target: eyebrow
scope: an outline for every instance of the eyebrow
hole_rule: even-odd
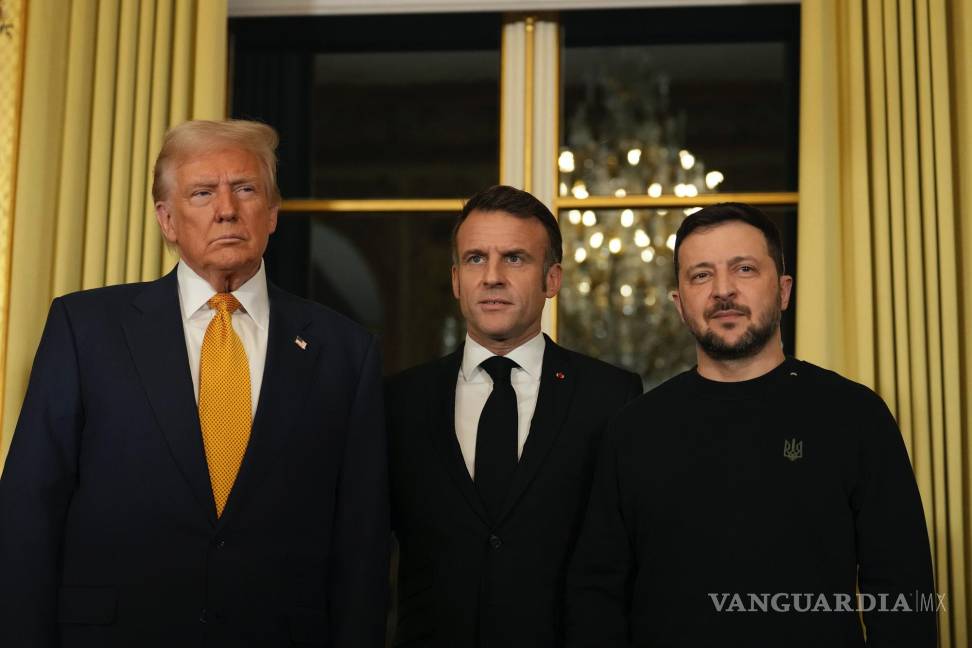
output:
[[[736,256],[729,260],[729,265],[734,265],[743,262],[747,262],[755,264],[758,264],[758,261],[756,257],[749,255],[744,255],[740,256]]]
[[[220,182],[219,178],[209,177],[205,177],[192,182],[189,186],[194,188],[198,187],[202,187],[206,188],[219,186]],[[254,183],[258,181],[258,176],[252,175],[242,175],[238,176],[230,177],[228,184],[231,186],[250,183]]]
[[[735,256],[728,260],[727,264],[731,266],[743,262],[747,262],[756,264],[758,261],[756,257],[749,255],[741,255],[739,256]],[[707,261],[701,262],[688,267],[686,270],[690,272],[701,268],[710,269],[715,267],[714,263]]]
[[[704,268],[707,269],[715,268],[715,264],[708,262],[700,262],[686,268],[686,272],[691,272],[695,270]]]
[[[499,251],[500,256],[518,255],[527,258],[532,258],[532,256],[526,249],[520,248],[512,248]],[[477,248],[467,250],[463,251],[462,256],[464,258],[474,255],[483,256],[488,256],[488,252]]]

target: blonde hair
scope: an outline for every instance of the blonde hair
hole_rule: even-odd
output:
[[[256,155],[264,169],[270,206],[279,205],[281,198],[276,179],[276,149],[279,139],[275,130],[268,125],[254,121],[240,120],[213,121],[207,120],[191,120],[173,127],[165,134],[162,147],[155,164],[152,190],[153,202],[165,201],[171,188],[171,170],[174,165],[196,154],[226,146],[248,151]]]

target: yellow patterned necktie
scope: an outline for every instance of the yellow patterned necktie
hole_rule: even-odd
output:
[[[207,462],[218,516],[221,516],[240,467],[250,435],[252,420],[250,375],[247,355],[240,339],[232,326],[232,313],[240,307],[239,301],[230,293],[217,293],[207,303],[216,312],[206,331],[201,348],[199,383],[199,416]]]

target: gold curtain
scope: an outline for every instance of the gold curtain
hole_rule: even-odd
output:
[[[175,260],[164,247],[153,213],[150,190],[152,166],[166,128],[190,118],[222,118],[225,114],[227,46],[227,0],[26,0],[25,49],[19,137],[16,156],[15,205],[11,222],[0,223],[0,229],[13,227],[5,264],[9,264],[9,280],[0,290],[5,291],[3,358],[0,463],[4,460],[19,411],[33,357],[51,299],[68,292],[112,284],[158,278]]]
[[[946,610],[940,616],[941,647],[964,648],[970,645],[970,591],[972,587],[972,545],[970,527],[972,492],[972,229],[972,118],[969,93],[972,89],[972,0],[804,0],[802,7],[802,45],[799,246],[797,336],[797,355],[871,386],[886,400],[901,426],[922,496],[931,540],[937,587],[946,597]]]

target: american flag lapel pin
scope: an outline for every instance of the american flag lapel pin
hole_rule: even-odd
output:
[[[302,350],[306,350],[308,343],[301,336],[297,336],[294,341],[297,346]]]

